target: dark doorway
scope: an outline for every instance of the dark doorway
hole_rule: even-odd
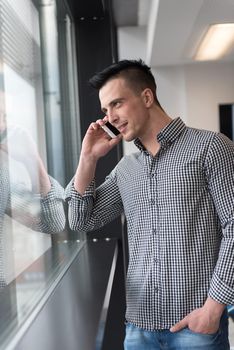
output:
[[[226,104],[222,105],[219,105],[219,116],[220,132],[224,134],[232,140],[234,141],[234,104]]]

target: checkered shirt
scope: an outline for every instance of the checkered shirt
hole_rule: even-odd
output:
[[[177,117],[156,136],[161,148],[155,157],[149,154],[138,140],[134,141],[140,151],[124,157],[101,185],[95,190],[95,180],[91,183],[82,197],[75,191],[72,180],[66,190],[69,206],[69,220],[72,230],[94,230],[106,224],[124,212],[127,220],[129,249],[129,262],[126,285],[127,301],[126,320],[141,328],[152,331],[169,328],[193,310],[202,306],[208,296],[221,303],[234,304],[234,144],[222,134],[208,131],[189,128]]]

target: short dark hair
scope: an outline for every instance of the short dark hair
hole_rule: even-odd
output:
[[[90,85],[94,88],[99,90],[104,86],[107,81],[120,77],[122,77],[133,90],[140,92],[147,88],[150,88],[153,94],[156,104],[162,108],[157,98],[156,92],[157,88],[155,80],[150,67],[145,64],[143,60],[139,59],[140,60],[122,60],[109,66],[100,72],[95,74],[89,81]]]

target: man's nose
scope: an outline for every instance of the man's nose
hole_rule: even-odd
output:
[[[111,111],[106,115],[108,115],[108,119],[111,124],[113,124],[117,123],[117,122],[119,118],[116,112]]]

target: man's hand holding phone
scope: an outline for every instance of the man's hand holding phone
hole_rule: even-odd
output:
[[[119,143],[122,138],[122,136],[119,131],[110,124],[107,117],[102,118],[104,119],[99,119],[95,122],[91,123],[87,131],[82,143],[82,154],[88,157],[93,157],[96,161],[100,158],[104,156],[115,146]]]
[[[74,186],[77,192],[81,195],[83,195],[86,189],[91,182],[95,176],[95,172],[97,163],[100,158],[104,156],[115,146],[121,141],[122,137],[120,133],[115,137],[112,138],[109,133],[104,130],[108,121],[108,117],[106,116],[102,119],[100,119],[95,122],[91,123],[87,131],[83,140],[79,163],[75,176],[74,181]]]

